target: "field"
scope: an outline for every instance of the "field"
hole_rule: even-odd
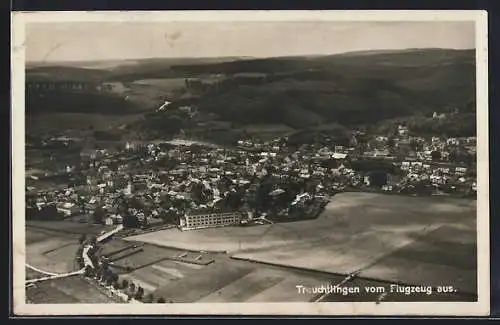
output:
[[[252,137],[260,140],[267,141],[289,134],[296,132],[296,130],[287,125],[281,124],[268,124],[256,125],[248,124],[250,125],[245,125],[239,128],[234,128],[230,131],[239,132],[243,134],[246,134]]]
[[[219,228],[185,232],[172,229],[132,237],[128,240],[141,241],[189,250],[206,251],[227,251],[233,258],[332,274],[346,274],[359,271],[361,276],[390,282],[413,283],[433,285],[453,285],[458,291],[472,294],[476,293],[476,234],[475,201],[457,200],[445,198],[419,198],[360,193],[346,193],[335,196],[320,219],[284,224],[276,224],[267,226]]]
[[[70,232],[64,232],[63,224],[61,224],[57,232],[36,228],[28,227],[26,231],[26,263],[36,268],[47,272],[59,274],[74,271],[75,267],[74,258],[78,248],[78,235]],[[97,288],[91,285],[78,276],[63,278],[36,283],[34,287],[27,288],[26,293],[27,301],[31,303],[107,303],[114,302]],[[39,278],[45,276],[26,267],[26,278]]]
[[[183,78],[168,78],[162,79],[158,78],[156,79],[143,79],[132,82],[132,85],[141,86],[150,86],[160,88],[169,91],[176,88],[183,87],[185,86],[185,79]]]
[[[26,232],[26,263],[36,268],[53,273],[62,273],[69,272],[74,270],[74,259],[78,243],[78,236],[64,233],[52,233],[54,232],[38,229],[32,229],[28,228]]]
[[[26,294],[28,301],[32,303],[59,303],[63,304],[80,303],[92,304],[113,303],[117,302],[110,298],[101,291],[78,276],[59,279],[39,283],[34,287],[27,289]]]
[[[110,92],[127,98],[127,100],[137,103],[138,107],[142,107],[146,111],[159,107],[167,99],[171,101],[182,95],[184,93],[185,85],[185,78],[154,78],[152,79],[139,79],[129,82],[122,82],[118,81],[110,82],[106,82],[105,86],[109,87]]]
[[[162,298],[169,302],[299,302],[316,301],[320,296],[316,293],[299,293],[296,286],[300,285],[308,287],[339,284],[349,272],[359,271],[358,277],[346,285],[362,289],[360,294],[329,294],[321,301],[373,301],[380,298],[380,293],[364,293],[364,288],[368,286],[384,287],[387,291],[391,283],[439,286],[453,286],[457,291],[444,294],[407,295],[400,293],[389,293],[384,301],[474,301],[476,296],[476,262],[475,205],[473,201],[433,198],[404,197],[362,193],[343,193],[335,197],[320,218],[316,220],[266,226],[222,228],[183,232],[171,229],[113,240],[104,246],[102,253],[107,254],[133,244],[139,244],[141,250],[135,254],[124,252],[114,255],[121,279],[132,281],[157,298]],[[27,231],[27,262],[46,271],[63,272],[71,269],[78,235],[64,232],[85,232],[91,231],[82,226],[76,231],[69,222],[55,222],[46,224],[58,232],[29,227]],[[76,277],[46,282],[28,290],[28,299],[32,302],[112,302],[101,291]],[[206,266],[171,260],[189,250],[204,252],[187,254],[192,257],[203,255],[202,260],[214,261]],[[229,254],[210,252],[227,250]],[[129,272],[122,267],[133,267]]]
[[[79,132],[84,131],[89,131],[89,129],[103,129],[118,128],[133,122],[140,118],[143,115],[137,114],[105,114],[67,113],[51,112],[46,114],[34,115],[28,115],[26,123],[26,131],[33,135],[34,134],[50,132],[58,132],[65,131],[67,135],[72,129]]]
[[[62,221],[45,221],[31,220],[26,222],[29,228],[29,232],[34,232],[39,231],[47,233],[57,234],[57,236],[66,237],[71,237],[76,238],[75,235],[90,234],[98,234],[105,230],[109,230],[111,226],[107,226],[97,225],[92,224],[66,220]],[[85,216],[77,216],[76,219],[79,219]]]
[[[75,255],[77,251],[81,234],[96,234],[100,232],[102,228],[66,221],[28,221],[25,234],[26,250],[26,263],[38,269],[51,273],[63,273],[75,271]]]

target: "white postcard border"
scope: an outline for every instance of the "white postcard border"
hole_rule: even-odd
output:
[[[381,315],[460,316],[488,315],[490,307],[489,197],[488,95],[487,28],[487,11],[423,11],[234,11],[146,12],[129,11],[115,12],[20,12],[12,13],[12,66],[12,196],[13,214],[12,218],[13,238],[13,296],[14,314],[19,315],[172,315],[312,315]],[[123,22],[159,22],[167,21],[331,21],[475,21],[476,29],[477,141],[477,195],[478,302],[414,302],[403,303],[385,302],[377,305],[373,302],[325,303],[223,303],[153,304],[25,304],[25,204],[24,199],[25,183],[24,110],[25,24],[31,22],[43,23],[54,22]]]

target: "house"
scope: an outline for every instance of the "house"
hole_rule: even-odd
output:
[[[336,152],[334,153],[333,153],[331,157],[334,159],[345,159],[347,156],[347,154]]]
[[[441,176],[433,175],[432,174],[429,178],[432,183],[435,184],[444,184],[445,182],[445,178]]]
[[[80,212],[80,209],[76,204],[68,202],[63,202],[65,203],[58,203],[56,206],[58,212],[63,214],[65,217],[69,217],[70,216],[75,215]]]
[[[96,150],[92,149],[82,149],[80,153],[81,158],[83,158],[92,159],[92,160],[97,158],[98,154]]]
[[[473,145],[475,146],[477,142],[476,137],[467,137],[466,142],[469,145]]]
[[[409,130],[408,129],[406,126],[400,125],[398,127],[398,133],[400,136],[404,136],[408,135]]]
[[[184,113],[191,115],[195,112],[194,111],[193,107],[189,106],[182,106],[178,108],[178,110]]]
[[[431,141],[432,143],[432,145],[436,145],[440,143],[441,141],[442,140],[438,137],[432,137]]]
[[[113,225],[114,223],[113,219],[110,217],[106,217],[104,220],[104,224],[108,226]]]
[[[384,191],[392,191],[393,187],[390,185],[383,185],[381,189]]]
[[[385,157],[389,155],[389,150],[387,149],[377,149],[373,150],[373,156],[376,157]]]
[[[89,213],[93,213],[97,208],[99,204],[96,198],[91,198],[90,201],[85,204],[85,210]]]
[[[111,219],[113,225],[114,224],[121,224],[123,220],[122,216],[118,214],[112,214],[108,217]]]
[[[128,182],[127,186],[124,190],[123,188],[123,193],[126,195],[131,195],[133,193],[134,189],[132,182]]]
[[[413,136],[409,137],[410,142],[411,141],[414,141],[418,143],[425,143],[425,138],[424,138],[420,136]]]
[[[126,142],[125,149],[127,150],[131,150],[135,149],[135,144],[131,142]]]
[[[407,153],[407,159],[416,160],[418,157],[417,153],[415,151],[411,150]]]
[[[450,173],[450,169],[448,168],[440,167],[442,168],[438,168],[439,171],[445,174],[446,174]]]
[[[433,119],[442,119],[446,118],[446,114],[442,113],[440,113],[434,112],[433,115]]]

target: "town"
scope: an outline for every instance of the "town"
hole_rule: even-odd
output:
[[[267,142],[253,138],[242,139],[229,148],[182,138],[159,142],[126,142],[121,149],[73,150],[77,163],[67,165],[68,159],[58,162],[56,158],[49,158],[51,169],[36,173],[27,173],[26,216],[28,221],[70,221],[101,226],[102,235],[82,235],[75,257],[76,270],[65,275],[81,274],[113,301],[132,303],[165,303],[165,299],[137,280],[119,275],[133,270],[115,263],[115,256],[136,254],[144,243],[137,243],[102,253],[103,245],[113,236],[118,238],[156,232],[174,227],[184,231],[208,228],[254,226],[314,219],[321,215],[328,202],[336,200],[336,194],[343,192],[364,192],[414,196],[449,196],[465,199],[475,199],[476,191],[475,164],[475,137],[449,138],[409,136],[411,130],[401,124],[392,135],[367,135],[358,130],[352,132],[347,145],[336,144],[330,137],[316,137],[309,143],[294,145],[293,136],[284,136]],[[67,137],[58,137],[32,145],[32,147],[64,149],[70,152],[77,141]],[[203,253],[186,262],[204,265],[214,260],[203,261]],[[174,258],[184,263],[188,252]],[[27,285],[35,285],[39,278],[35,276]],[[344,281],[352,281],[356,276],[350,275]],[[365,140],[362,146],[357,138]],[[375,300],[383,299],[379,294]]]
[[[215,57],[197,57],[207,52],[190,50],[175,57],[168,54],[187,44],[200,44],[205,40],[221,40],[219,27],[207,22],[199,25],[204,37],[194,37],[186,31],[176,44],[153,57],[144,53],[133,59],[122,57],[145,48],[135,41],[109,61],[82,54],[82,61],[46,62],[41,52],[25,65],[24,89],[25,93],[24,174],[20,174],[25,203],[23,211],[16,211],[15,221],[23,221],[25,253],[23,278],[26,304],[151,303],[226,303],[327,302],[478,301],[477,210],[478,173],[482,171],[482,150],[476,158],[476,149],[481,135],[477,133],[476,55],[473,38],[468,48],[406,47],[409,28],[400,47],[378,50],[355,41],[350,49],[341,50],[338,40],[347,34],[332,21],[332,32],[317,42],[334,47],[313,55],[301,54],[284,41],[273,53],[251,54],[269,47],[247,45],[262,43],[261,32],[246,33],[258,24],[242,22],[225,29],[225,33],[245,27],[223,47],[215,46]],[[317,28],[304,31],[310,23],[288,24],[269,23],[289,31],[280,35],[304,32],[301,42],[317,36]],[[128,23],[99,30],[111,40],[132,41],[121,32],[134,30]],[[84,42],[102,38],[97,35],[81,38],[73,53],[82,53],[89,48],[106,48],[108,41],[83,47]],[[395,283],[399,288],[432,287],[433,294],[390,289]],[[386,32],[366,41],[391,41]],[[231,47],[242,47],[239,54],[225,53]],[[160,38],[171,28],[162,23]],[[446,292],[438,292],[439,286],[453,287]],[[372,25],[362,27],[372,36]],[[344,288],[339,292],[317,288]],[[156,27],[141,33],[141,40]],[[50,28],[43,33],[57,36]],[[177,21],[170,27],[181,30]],[[30,35],[40,33],[38,26]]]
[[[87,218],[89,222],[101,224],[123,224],[129,227],[146,227],[164,224],[179,226],[184,216],[214,213],[236,214],[243,216],[228,223],[287,221],[320,214],[316,203],[342,191],[373,191],[391,194],[456,196],[474,198],[476,192],[475,163],[476,137],[450,138],[410,136],[408,128],[400,125],[395,136],[371,135],[361,149],[356,136],[368,137],[360,131],[353,131],[349,146],[338,145],[326,137],[293,148],[288,142],[288,137],[283,137],[267,142],[243,138],[230,149],[188,140],[181,140],[147,143],[126,143],[121,150],[100,149],[82,150],[80,163],[62,166],[56,170],[48,170],[27,176],[27,219]],[[49,189],[39,189],[36,184],[56,179],[62,186]],[[50,139],[64,146],[72,146],[72,138]]]

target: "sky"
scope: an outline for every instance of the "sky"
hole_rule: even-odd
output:
[[[85,61],[148,58],[217,57],[237,56],[254,57],[272,57],[302,55],[325,55],[355,51],[418,48],[438,48],[471,49],[475,47],[474,30],[474,22],[337,22],[333,21],[269,22],[227,22],[56,22],[31,22],[26,25],[26,58],[28,62]]]

